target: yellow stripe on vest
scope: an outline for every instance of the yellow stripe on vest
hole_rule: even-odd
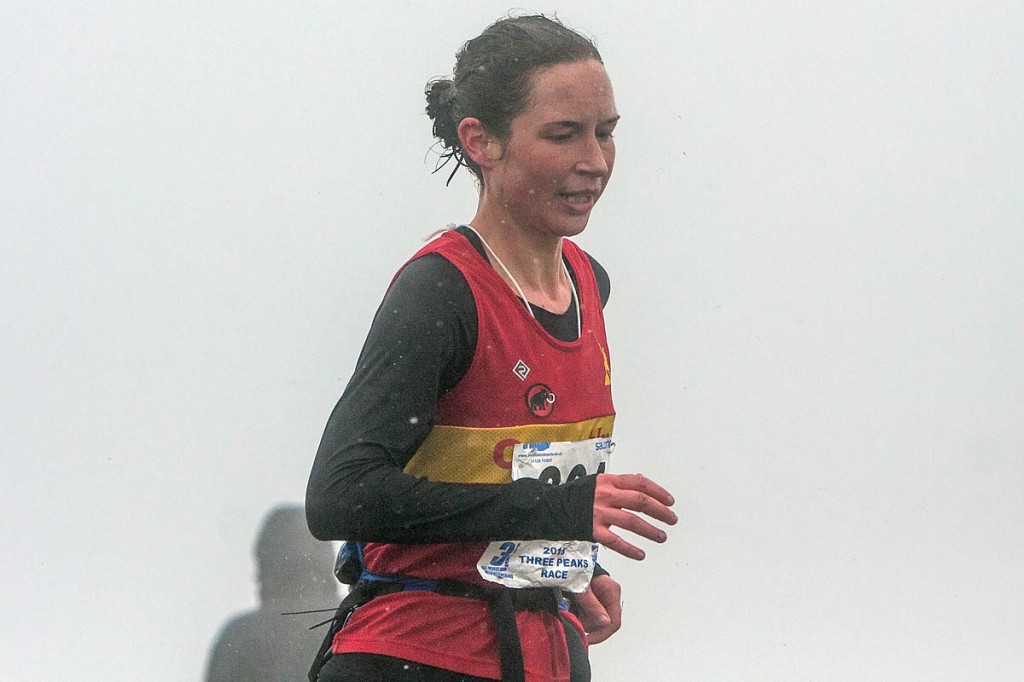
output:
[[[512,448],[519,443],[574,441],[611,436],[613,427],[614,415],[567,424],[539,424],[497,428],[480,428],[439,425],[434,427],[404,469],[405,473],[439,482],[474,483],[511,483],[511,468]]]

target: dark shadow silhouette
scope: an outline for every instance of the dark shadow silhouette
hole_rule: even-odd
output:
[[[339,601],[338,584],[333,573],[334,557],[331,543],[317,541],[309,534],[302,506],[283,505],[273,509],[267,514],[257,537],[255,548],[260,605],[254,610],[235,616],[224,625],[211,649],[205,682],[304,682],[313,659],[324,635],[324,628],[309,630],[309,626],[330,618]],[[328,609],[324,614],[284,615],[289,612]]]

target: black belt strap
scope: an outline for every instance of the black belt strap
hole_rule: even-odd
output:
[[[487,602],[495,629],[501,673],[503,682],[525,682],[525,670],[521,642],[515,616],[517,610],[545,611],[557,616],[559,612],[560,591],[555,588],[525,588],[521,589],[487,588],[452,580],[439,580],[432,591],[441,595],[477,599]],[[310,682],[316,682],[319,672],[329,657],[335,635],[343,626],[353,610],[377,597],[405,590],[406,586],[402,581],[359,581],[352,586],[346,598],[341,602],[325,638],[309,672]]]
[[[309,682],[317,682],[320,671],[330,657],[333,644],[334,637],[346,622],[348,618],[355,609],[371,600],[377,595],[373,594],[368,583],[359,582],[351,586],[346,596],[341,602],[332,619],[312,627],[311,629],[330,623],[328,630],[314,659],[308,674]]]
[[[508,590],[503,590],[488,601],[489,608],[496,632],[500,667],[503,681],[514,682],[525,682],[525,670],[521,642],[518,632],[512,600]]]
[[[503,682],[525,682],[525,671],[521,641],[515,616],[516,610],[528,610],[545,611],[558,616],[560,591],[553,588],[525,588],[519,589],[497,588],[485,588],[457,581],[441,580],[434,591],[444,595],[480,599],[487,602],[495,629],[501,673]]]

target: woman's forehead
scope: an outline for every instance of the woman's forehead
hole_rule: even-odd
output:
[[[546,118],[570,115],[574,118],[580,116],[603,118],[614,118],[616,114],[611,82],[602,64],[596,60],[583,61],[553,65],[539,70],[532,78],[529,106],[521,113]]]

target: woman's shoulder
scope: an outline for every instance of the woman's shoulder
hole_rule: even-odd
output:
[[[586,251],[585,253],[589,261],[592,269],[594,273],[603,308],[607,304],[610,296],[610,277],[607,271],[596,258]]]
[[[472,306],[473,297],[467,281],[458,267],[440,253],[430,252],[416,255],[402,267],[395,277],[389,289],[387,297],[409,298],[419,302],[425,307],[434,308],[438,306],[447,307],[460,307],[467,303]]]
[[[606,305],[610,296],[610,278],[608,272],[598,260],[591,254],[582,248],[579,244],[567,239],[563,243],[563,254],[565,254],[567,249],[573,252],[578,262],[581,254],[585,256],[590,268],[594,274],[601,301],[602,307]]]

